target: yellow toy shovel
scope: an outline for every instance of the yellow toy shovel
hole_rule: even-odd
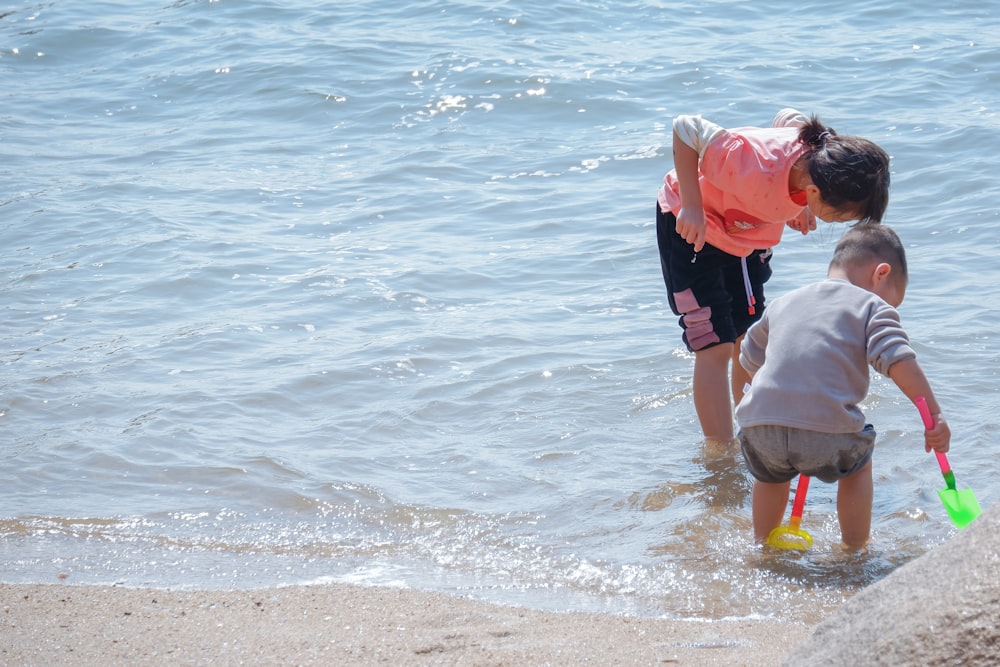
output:
[[[938,491],[940,497],[953,523],[960,529],[965,527],[981,514],[981,508],[971,489],[957,490],[954,474],[944,453],[935,451],[938,462],[946,483],[946,488]],[[922,418],[926,430],[932,430],[935,424],[924,397],[917,397],[915,402]]]
[[[811,535],[800,528],[806,495],[810,479],[808,476],[800,474],[793,504],[792,512],[787,526],[778,526],[771,531],[766,541],[768,546],[789,550],[791,549],[806,550],[814,543]]]

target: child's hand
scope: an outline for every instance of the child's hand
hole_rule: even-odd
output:
[[[938,452],[947,453],[950,447],[950,429],[943,415],[939,414],[934,416],[935,420],[935,427],[931,430],[925,430],[925,451],[929,452],[933,450]]]
[[[804,235],[808,234],[810,231],[814,231],[817,227],[816,217],[809,209],[805,209],[798,217],[788,222],[787,226],[799,232]]]
[[[682,207],[676,217],[677,221],[676,226],[677,233],[689,243],[693,245],[696,253],[701,251],[705,244],[706,230],[706,225],[703,208],[697,207]]]

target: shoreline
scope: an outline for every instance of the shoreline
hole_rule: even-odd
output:
[[[814,626],[773,620],[675,620],[580,612],[549,612],[506,606],[427,591],[341,584],[226,591],[198,591],[67,584],[0,584],[0,663],[30,665],[104,664],[111,665],[197,664],[486,665],[681,665],[770,666],[778,664],[812,633]]]

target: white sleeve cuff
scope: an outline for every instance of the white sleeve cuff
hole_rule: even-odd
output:
[[[680,115],[673,120],[673,129],[681,140],[684,143],[697,151],[700,157],[702,157],[709,143],[725,131],[722,127],[704,119],[699,115]]]
[[[795,109],[791,108],[784,108],[777,113],[772,123],[772,127],[800,127],[808,122],[808,117]]]

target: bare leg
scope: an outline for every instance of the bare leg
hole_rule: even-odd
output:
[[[730,398],[729,365],[733,347],[732,343],[724,343],[696,352],[695,359],[693,385],[694,401],[704,436],[708,439],[724,442],[731,441],[734,436],[732,406]]]
[[[744,336],[740,336],[736,341],[733,347],[732,354],[732,364],[731,387],[734,405],[738,405],[744,396],[744,386],[750,382],[751,378],[750,374],[743,368],[739,361],[740,346]]]
[[[862,549],[868,542],[870,535],[873,494],[872,466],[870,461],[865,467],[849,477],[839,480],[837,501],[838,515],[844,547],[854,550]]]
[[[790,486],[790,482],[775,484],[762,482],[755,480],[753,485],[752,498],[752,514],[755,542],[764,543],[772,530],[780,525],[788,502]]]

